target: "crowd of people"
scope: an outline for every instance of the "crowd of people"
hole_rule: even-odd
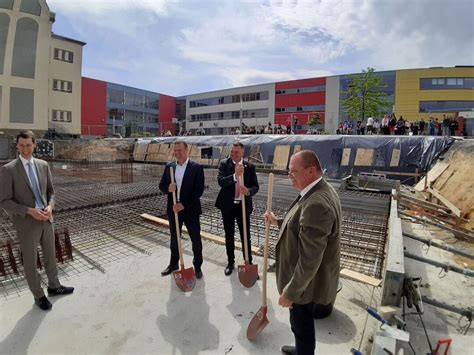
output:
[[[412,122],[405,119],[401,116],[397,119],[394,113],[390,115],[386,115],[381,119],[370,117],[365,120],[357,120],[356,122],[349,120],[339,123],[336,134],[353,135],[421,135],[444,136],[454,136],[459,128],[458,118],[444,115],[441,121],[431,116],[427,122],[422,118]]]

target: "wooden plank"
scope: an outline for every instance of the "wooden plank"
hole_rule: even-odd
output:
[[[435,197],[442,203],[451,210],[451,214],[452,213],[458,217],[462,217],[461,210],[443,196],[438,190],[430,188],[429,187],[426,191],[430,193]]]
[[[388,175],[397,176],[410,176],[417,177],[421,175],[420,173],[414,172],[416,173],[402,172],[388,171],[384,171],[374,170],[373,172],[375,173]]]
[[[390,163],[390,167],[397,166],[399,166],[400,156],[400,149],[393,149]]]
[[[356,152],[356,158],[354,164],[354,166],[372,166],[373,164],[374,149],[370,149],[358,148]]]
[[[431,186],[430,184],[437,180],[440,175],[448,168],[450,164],[449,163],[441,162],[437,162],[433,168],[429,171],[427,183],[426,181],[426,177],[423,177],[415,187],[416,192],[417,191],[424,191],[426,185],[427,186]]]
[[[225,245],[225,238],[217,236],[207,232],[201,231],[201,238],[207,240],[214,242],[221,245]],[[168,220],[164,219],[145,213],[140,215],[144,219],[164,226],[169,227],[169,223]],[[253,254],[260,255],[261,253],[261,248],[255,246],[251,246],[251,250]],[[235,242],[235,246],[237,250],[242,250],[242,244],[239,242]],[[183,226],[183,232],[187,232],[186,226]]]
[[[275,146],[273,162],[273,169],[278,170],[285,170],[287,169],[290,150],[290,145],[278,145],[276,146]]]
[[[154,143],[150,143],[148,147],[146,158],[146,161],[151,161],[155,162],[158,161],[159,152],[160,150],[161,144]]]
[[[344,148],[341,160],[341,166],[348,166],[349,164],[351,152],[351,148]]]
[[[355,271],[345,268],[340,271],[340,276],[343,278],[362,283],[376,287],[380,286],[383,280],[368,276]]]

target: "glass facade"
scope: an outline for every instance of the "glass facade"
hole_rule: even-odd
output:
[[[469,111],[474,110],[474,101],[470,101],[466,100],[467,101],[420,101],[419,108],[419,112],[429,113],[432,112],[450,112],[465,111]]]
[[[383,79],[383,87],[379,89],[386,94],[384,98],[387,103],[388,103],[387,107],[392,108],[395,102],[395,95],[396,75],[396,71],[383,71],[373,73]],[[349,87],[349,83],[351,82],[353,75],[345,75],[340,77],[340,111],[339,116],[341,121],[345,120],[348,116],[347,111],[343,106],[343,102],[347,97],[346,93]],[[359,76],[363,74],[361,74],[354,74]],[[391,111],[391,109],[388,110]]]
[[[107,83],[107,131],[109,136],[121,134],[123,137],[154,136],[159,135],[159,94],[147,91],[111,83]]]
[[[474,89],[474,78],[458,77],[447,77],[443,78],[420,78],[420,90],[453,90],[460,89],[464,90],[469,89]]]
[[[239,103],[241,100],[245,102],[265,100],[269,99],[269,91],[262,91],[264,92],[245,93],[241,95],[240,94],[234,95],[223,96],[210,98],[199,99],[190,101],[190,108],[219,105],[224,104]]]
[[[225,119],[240,119],[240,111],[228,111],[224,112],[218,112],[190,115],[190,122],[199,121],[205,121]],[[254,109],[252,110],[242,110],[242,118],[253,118],[268,117],[268,109]]]

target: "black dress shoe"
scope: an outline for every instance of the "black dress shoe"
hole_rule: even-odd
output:
[[[61,286],[55,289],[49,288],[48,286],[47,292],[48,290],[48,295],[50,296],[65,295],[72,294],[74,290],[74,287],[70,287],[62,286],[61,284]]]
[[[179,269],[179,266],[177,265],[170,265],[165,269],[161,272],[161,274],[162,276],[166,276]]]
[[[195,273],[195,275],[197,279],[201,279],[203,276],[203,274],[201,270],[196,270]]]
[[[231,275],[232,272],[235,266],[235,264],[233,263],[229,263],[225,269],[225,275],[227,276]]]
[[[46,297],[47,296],[44,296],[38,299],[35,298],[35,304],[40,308],[45,311],[50,310],[52,307],[52,305]]]
[[[296,355],[296,348],[295,346],[285,345],[281,347],[281,351],[283,354],[292,355]]]

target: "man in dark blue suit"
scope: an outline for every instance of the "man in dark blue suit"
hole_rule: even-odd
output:
[[[162,276],[168,275],[179,269],[179,255],[174,214],[177,211],[179,220],[179,228],[181,231],[184,222],[190,236],[194,256],[193,261],[196,276],[198,279],[202,278],[201,266],[203,262],[202,251],[202,245],[200,233],[200,215],[202,212],[200,200],[204,190],[204,174],[203,167],[199,164],[188,159],[188,147],[186,143],[182,141],[176,141],[174,145],[174,154],[177,162],[170,162],[166,166],[159,185],[161,191],[168,194],[167,209],[171,238],[170,246],[171,252],[170,262],[167,268],[161,272]],[[170,167],[174,168],[175,178],[175,183],[171,183]],[[172,194],[175,190],[177,194],[177,203],[173,205],[173,199]]]
[[[244,245],[243,232],[243,224],[241,198],[241,194],[244,195],[246,210],[246,221],[249,262],[252,262],[250,235],[250,215],[253,209],[252,200],[252,196],[258,192],[259,188],[255,166],[248,162],[243,160],[244,150],[243,144],[239,142],[234,142],[231,148],[230,157],[221,161],[218,170],[218,183],[221,188],[217,198],[215,206],[221,210],[225,232],[226,248],[228,264],[225,270],[225,275],[229,276],[232,272],[235,266],[235,257],[234,253],[235,247],[234,241],[235,225],[236,220],[239,228],[242,245]],[[242,177],[243,183],[238,182]]]

